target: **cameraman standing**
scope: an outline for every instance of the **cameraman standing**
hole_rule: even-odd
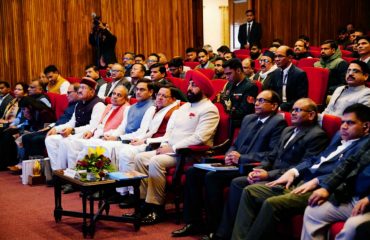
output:
[[[93,47],[93,60],[94,64],[100,68],[106,68],[109,63],[116,63],[117,59],[115,53],[115,48],[117,40],[117,37],[111,33],[109,29],[107,24],[102,22],[100,19],[101,18],[94,13],[92,13],[93,19],[92,30],[89,35],[89,42]]]

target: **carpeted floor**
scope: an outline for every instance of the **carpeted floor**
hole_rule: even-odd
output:
[[[54,196],[53,188],[47,187],[45,185],[35,186],[22,185],[20,177],[9,172],[0,172],[0,240],[4,239],[30,239],[34,240],[41,239],[83,239],[81,230],[82,226],[82,218],[63,217],[61,222],[55,223],[53,215],[54,205]],[[142,226],[138,232],[135,232],[132,224],[103,221],[99,221],[96,226],[95,239],[125,239],[140,240],[144,239],[153,240],[158,240],[171,239],[171,232],[181,227],[183,225],[176,225],[174,217],[168,217],[164,223],[151,226]],[[62,196],[62,205],[64,210],[81,210],[81,200],[78,193],[72,193]],[[115,215],[119,215],[125,212],[116,206],[111,206],[111,213]],[[193,237],[181,238],[181,240],[190,240],[199,239],[199,235]]]

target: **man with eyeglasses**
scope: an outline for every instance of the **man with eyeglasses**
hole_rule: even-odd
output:
[[[242,120],[244,116],[250,114],[254,112],[254,106],[255,98],[258,94],[258,90],[257,86],[250,81],[243,71],[242,65],[239,59],[232,59],[223,63],[224,73],[228,82],[223,91],[221,95],[221,100],[225,107],[226,111],[229,112],[235,127],[239,127]]]
[[[347,85],[345,86],[338,87],[334,92],[327,107],[323,112],[323,114],[329,114],[338,116],[342,115],[343,111],[346,107],[356,103],[361,103],[367,106],[370,106],[370,89],[365,85],[370,73],[369,67],[365,62],[357,60],[353,60],[350,64],[347,70],[346,79]]]
[[[159,55],[155,53],[150,53],[146,61],[148,70],[146,71],[145,76],[150,76],[151,73],[150,68],[153,64],[159,63],[160,59],[160,56]]]
[[[332,94],[336,88],[345,84],[346,71],[348,67],[348,63],[343,59],[341,58],[342,54],[340,49],[337,44],[334,40],[325,40],[321,45],[321,50],[320,54],[321,54],[320,60],[314,63],[314,67],[326,68],[330,70],[327,91],[328,96]]]
[[[256,99],[255,106],[255,113],[244,117],[240,131],[235,141],[225,155],[225,165],[233,165],[249,163],[251,159],[255,159],[255,156],[260,156],[267,155],[274,147],[278,142],[282,131],[287,125],[282,115],[276,113],[281,100],[277,93],[270,90],[260,92]],[[205,196],[207,223],[207,229],[210,234],[215,232],[221,220],[223,205],[223,193],[225,188],[230,184],[231,180],[241,175],[238,171],[226,172],[209,172],[195,168],[190,168],[186,173],[184,209],[184,218],[186,225],[182,228],[173,232],[172,236],[177,237],[191,235],[199,233],[202,228],[202,204],[203,196]],[[205,194],[203,194],[203,186]]]
[[[275,56],[275,62],[278,68],[278,69],[273,72],[272,77],[269,88],[277,92],[281,97],[283,102],[279,108],[283,111],[290,111],[293,105],[298,99],[303,98],[308,96],[308,81],[306,73],[301,69],[292,64],[292,61],[294,54],[293,50],[287,46],[283,45],[276,50]]]
[[[135,54],[131,52],[125,52],[123,57],[122,60],[122,64],[124,67],[124,75],[125,77],[129,77],[130,75],[131,68],[135,62],[134,59],[135,58]]]
[[[48,96],[43,93],[43,87],[42,87],[39,79],[33,79],[31,83],[28,88],[28,94],[33,98],[41,102],[47,106],[47,107],[51,108],[51,103]]]
[[[132,67],[130,72],[131,82],[131,86],[132,87],[128,88],[129,92],[128,95],[131,96],[135,96],[136,92],[136,86],[139,81],[143,80],[148,78],[145,77],[146,69],[144,65],[139,63],[135,63]]]
[[[233,198],[237,200],[232,204],[228,204],[232,213],[236,214],[234,229],[232,235],[232,239],[246,239],[246,235],[251,231],[251,225],[255,217],[259,217],[258,212],[258,207],[254,205],[257,208],[249,212],[245,212],[245,207],[251,207],[245,198],[245,192],[249,189],[257,189],[255,193],[261,188],[264,188],[267,181],[271,181],[277,179],[289,169],[310,160],[314,156],[318,155],[328,145],[328,138],[326,133],[317,125],[317,106],[310,98],[302,98],[294,103],[291,114],[292,126],[288,127],[283,131],[280,139],[268,156],[261,160],[261,165],[250,172],[246,178],[238,178],[234,180],[231,185],[230,191],[234,192],[238,198]],[[266,191],[279,194],[281,189],[268,189]],[[248,237],[248,239],[267,239],[265,238],[260,238]],[[229,229],[232,229],[232,225],[233,221],[231,220]],[[230,240],[231,232],[228,232],[227,236]],[[253,233],[255,233],[254,228],[259,228],[253,224]],[[264,231],[273,231],[273,229],[264,229]],[[268,219],[271,216],[261,215]],[[266,219],[266,222],[270,222],[273,220]],[[264,199],[262,194],[261,201]],[[248,226],[243,225],[247,222]],[[264,235],[269,233],[260,233]],[[235,215],[229,215],[234,217]]]
[[[121,64],[117,63],[115,63],[111,68],[111,74],[112,82],[106,83],[102,85],[99,89],[97,96],[103,100],[104,100],[108,97],[112,97],[113,90],[116,86],[121,85],[125,86],[128,90],[131,88],[131,84],[129,80],[123,76],[125,71],[124,68]]]
[[[274,53],[268,50],[266,50],[263,54],[259,61],[260,65],[260,71],[258,71],[255,75],[253,79],[254,81],[258,81],[262,83],[262,88],[265,89],[269,89],[271,83],[270,83],[272,74],[277,68],[276,64],[274,63],[275,55]]]

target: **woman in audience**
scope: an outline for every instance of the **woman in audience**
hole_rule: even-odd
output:
[[[15,86],[14,92],[13,92],[15,97],[9,104],[5,110],[3,116],[1,116],[0,123],[0,134],[11,125],[16,118],[20,108],[19,107],[19,102],[23,97],[27,95],[27,92],[28,86],[26,83],[18,82]]]
[[[0,170],[10,165],[18,164],[18,158],[17,143],[21,147],[22,145],[21,140],[23,135],[33,132],[37,131],[43,128],[45,123],[50,123],[55,121],[54,114],[52,109],[31,97],[23,97],[19,102],[19,107],[21,110],[21,117],[22,121],[18,126],[17,131],[14,132],[15,126],[11,126],[0,135],[0,154],[1,158],[0,165]]]

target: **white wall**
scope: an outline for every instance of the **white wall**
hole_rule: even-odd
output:
[[[214,52],[216,52],[216,49],[222,45],[221,42],[221,18],[219,6],[228,6],[228,0],[203,0],[203,22],[204,40],[204,44],[210,44],[212,47]]]

